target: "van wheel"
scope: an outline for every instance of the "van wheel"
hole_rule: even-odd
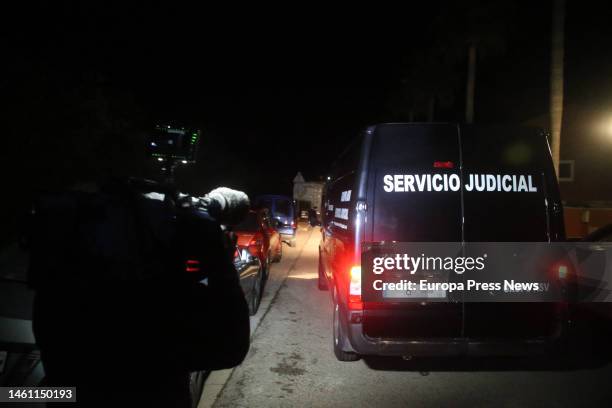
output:
[[[319,250],[318,271],[318,289],[322,291],[324,291],[328,290],[328,285],[327,280],[324,274],[322,260],[320,251]]]
[[[334,353],[337,359],[344,362],[355,361],[359,360],[361,358],[358,354],[350,352],[346,352],[341,349],[346,340],[346,337],[343,331],[342,326],[340,322],[339,310],[339,306],[336,302],[334,305],[333,324],[333,347]]]

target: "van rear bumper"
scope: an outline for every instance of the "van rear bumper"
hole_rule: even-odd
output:
[[[425,339],[400,341],[396,340],[377,340],[367,339],[356,325],[351,325],[349,340],[355,352],[361,355],[394,356],[501,356],[517,356],[546,355],[552,350],[556,343],[555,339],[539,339],[504,341],[495,341],[491,340],[483,341],[476,339],[458,338],[429,340]]]
[[[450,338],[390,339],[376,339],[368,337],[364,333],[362,323],[348,323],[346,332],[353,352],[362,355],[391,356],[475,356],[530,356],[545,355],[553,351],[566,332],[563,326],[552,336],[524,339],[484,339],[464,337]]]

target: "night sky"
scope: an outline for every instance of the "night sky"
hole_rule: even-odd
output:
[[[177,171],[177,183],[183,188],[198,194],[223,183],[253,193],[291,193],[291,179],[301,170],[309,181],[325,176],[329,165],[361,128],[375,122],[408,120],[396,108],[401,83],[419,55],[453,37],[453,30],[463,30],[469,24],[461,19],[439,26],[439,15],[453,16],[457,2],[434,1],[418,6],[412,3],[401,9],[334,9],[305,4],[290,8],[247,10],[236,4],[229,11],[189,7],[153,8],[147,4],[110,6],[103,2],[86,5],[59,6],[55,3],[5,15],[13,24],[4,27],[3,43],[10,56],[3,68],[5,107],[2,113],[9,137],[2,161],[4,178],[19,191],[61,184],[91,164],[87,157],[105,157],[118,168],[131,161],[129,171],[140,175],[142,152],[135,142],[159,122],[200,128],[203,135],[198,165]],[[503,46],[480,56],[477,68],[476,122],[520,122],[548,112],[548,87],[551,2],[505,1]],[[608,103],[612,88],[609,12],[587,2],[569,2],[566,37],[566,93],[573,103]],[[464,106],[465,62],[459,54],[455,62],[450,102],[436,106],[435,121],[462,121]],[[127,149],[119,141],[126,139],[132,143]],[[88,140],[97,140],[96,145],[87,146]],[[414,120],[426,120],[422,112]],[[18,169],[9,176],[6,169]]]

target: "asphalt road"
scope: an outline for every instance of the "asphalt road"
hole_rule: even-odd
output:
[[[217,384],[220,392],[214,403],[215,407],[425,407],[477,407],[610,406],[612,398],[612,360],[609,356],[612,343],[597,335],[593,341],[590,326],[586,327],[575,347],[580,352],[567,363],[554,358],[538,359],[419,359],[411,360],[370,358],[348,363],[338,362],[333,355],[331,331],[332,305],[329,294],[318,290],[316,284],[319,235],[317,229],[299,231],[298,248],[291,248],[288,258],[272,270],[279,289],[268,291],[269,301],[259,315],[253,335],[251,350],[243,364],[229,373],[224,384]]]

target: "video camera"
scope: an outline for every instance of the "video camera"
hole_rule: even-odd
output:
[[[174,127],[170,125],[157,125],[147,140],[147,152],[149,156],[162,164],[162,170],[166,176],[165,184],[161,185],[147,181],[132,181],[140,185],[139,188],[172,196],[172,200],[178,207],[206,211],[220,223],[229,226],[239,223],[248,210],[250,203],[247,195],[242,192],[223,187],[218,188],[203,197],[195,197],[177,192],[174,187],[173,173],[174,167],[178,164],[195,164],[197,159],[198,146],[200,135],[200,130],[181,127]]]
[[[179,192],[174,185],[174,170],[177,165],[195,164],[197,159],[198,145],[200,137],[200,130],[181,127],[174,127],[170,125],[157,125],[153,131],[147,139],[147,155],[161,164],[161,169],[165,177],[164,183],[160,184],[154,182],[139,180],[132,180],[132,186],[144,192],[162,197],[164,201],[171,202],[175,209],[183,212],[187,211],[194,215],[203,212],[208,214],[223,226],[228,243],[228,250],[233,253],[236,243],[236,237],[231,231],[231,226],[238,224],[247,215],[250,205],[248,196],[242,192],[223,187],[216,188],[202,197],[193,196]]]
[[[152,158],[158,161],[162,166],[162,170],[171,183],[174,169],[178,164],[195,164],[197,159],[198,145],[200,137],[200,130],[181,127],[174,127],[170,125],[157,125],[153,131],[147,139],[147,154]]]

